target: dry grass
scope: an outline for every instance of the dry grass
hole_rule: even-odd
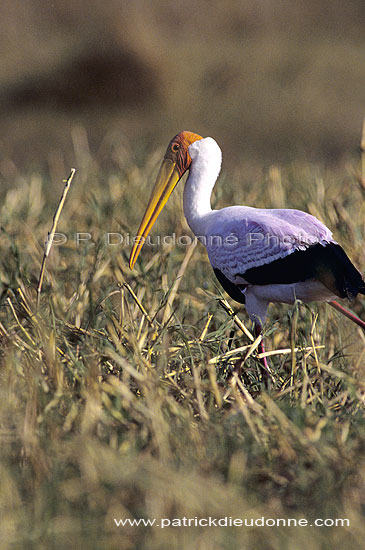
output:
[[[149,193],[141,191],[154,174],[159,151],[138,164],[127,145],[114,153],[120,169],[106,173],[77,138],[80,168],[59,220],[58,231],[67,233],[67,243],[53,246],[47,265],[39,311],[36,315],[36,288],[46,235],[58,200],[47,177],[19,178],[1,198],[2,218],[0,278],[2,285],[0,317],[1,349],[0,423],[1,451],[1,544],[3,549],[34,548],[186,549],[212,550],[253,548],[278,549],[306,548],[310,549],[362,548],[363,448],[363,370],[365,359],[365,340],[363,332],[325,306],[271,307],[266,337],[271,350],[290,348],[289,352],[270,356],[275,382],[268,392],[263,387],[255,351],[245,360],[242,380],[234,376],[234,366],[244,355],[229,352],[252,343],[218,301],[222,297],[200,244],[192,253],[173,300],[170,293],[188,249],[181,247],[146,247],[134,273],[126,266],[130,246],[105,246],[105,232],[133,233]],[[215,198],[220,204],[243,203],[264,206],[294,206],[308,210],[328,223],[356,263],[363,268],[364,196],[351,164],[330,172],[308,165],[294,165],[281,169],[274,167],[251,186],[245,180],[243,168],[232,174],[223,173]],[[136,528],[117,529],[112,518],[177,517],[243,517],[349,518],[350,528]],[[153,234],[187,234],[181,210],[181,192],[175,193]],[[90,232],[94,243],[75,244],[74,232]],[[364,317],[365,305],[359,300],[351,307]],[[244,312],[237,315],[251,329]]]

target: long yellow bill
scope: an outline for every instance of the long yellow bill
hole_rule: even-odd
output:
[[[168,158],[165,158],[160,168],[158,176],[147,207],[134,242],[129,261],[130,269],[133,269],[139,254],[151,229],[175,187],[181,177],[179,171],[175,162]]]

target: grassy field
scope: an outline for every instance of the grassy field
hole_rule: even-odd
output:
[[[361,330],[326,305],[271,306],[266,327],[268,351],[285,350],[269,357],[276,381],[268,391],[263,386],[255,350],[249,355],[251,340],[241,327],[252,328],[244,310],[230,314],[222,305],[223,294],[217,285],[202,246],[145,246],[134,272],[128,269],[128,234],[135,234],[162,151],[137,161],[127,144],[114,152],[115,168],[107,168],[81,144],[76,153],[78,170],[59,221],[57,241],[49,256],[38,313],[36,309],[36,289],[46,237],[64,184],[51,181],[49,174],[5,177],[1,201],[1,305],[0,314],[1,382],[0,389],[1,549],[67,548],[230,550],[359,549],[363,547],[362,510],[364,491],[364,427],[363,414],[365,338]],[[356,161],[330,169],[304,164],[273,166],[250,182],[243,165],[223,174],[214,196],[214,205],[243,204],[271,207],[296,207],[309,211],[328,224],[355,263],[364,270],[365,192],[356,175]],[[113,519],[138,518],[308,518],[348,518],[350,527],[117,527]],[[181,188],[175,192],[152,235],[190,235],[182,215]],[[365,303],[359,299],[349,307],[365,318]],[[235,373],[239,361],[244,374],[240,380]],[[110,246],[106,244],[106,233],[114,233]]]

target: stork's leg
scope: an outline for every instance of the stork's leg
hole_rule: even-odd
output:
[[[350,311],[341,305],[336,301],[330,301],[329,304],[330,305],[359,326],[364,330],[365,330],[365,322]]]
[[[269,382],[273,379],[272,375],[271,370],[267,362],[267,361],[266,357],[262,357],[260,360],[263,377],[264,377],[265,385],[267,387],[269,386]],[[262,332],[262,326],[259,322],[255,322],[254,327],[254,331],[256,339]],[[265,353],[264,343],[262,338],[261,341],[258,346],[258,349],[259,353]]]

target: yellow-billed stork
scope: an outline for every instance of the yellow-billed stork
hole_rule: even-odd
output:
[[[282,302],[292,304],[298,299],[304,302],[319,301],[328,302],[364,329],[365,322],[336,302],[337,298],[353,298],[359,293],[365,294],[365,282],[344,251],[333,238],[330,230],[315,217],[302,211],[291,209],[259,209],[247,206],[233,206],[213,211],[210,202],[212,190],[220,172],[222,156],[219,146],[211,137],[204,138],[186,130],[176,135],[169,143],[153,190],[130,255],[130,269],[134,266],[148,234],[175,187],[185,172],[190,170],[185,185],[183,199],[184,214],[191,229],[206,248],[210,262],[217,278],[229,296],[246,307],[247,311],[255,326],[256,335],[260,334],[266,318],[267,309],[270,302]],[[264,349],[261,341],[259,350],[263,353]],[[265,357],[263,366],[268,367]]]

